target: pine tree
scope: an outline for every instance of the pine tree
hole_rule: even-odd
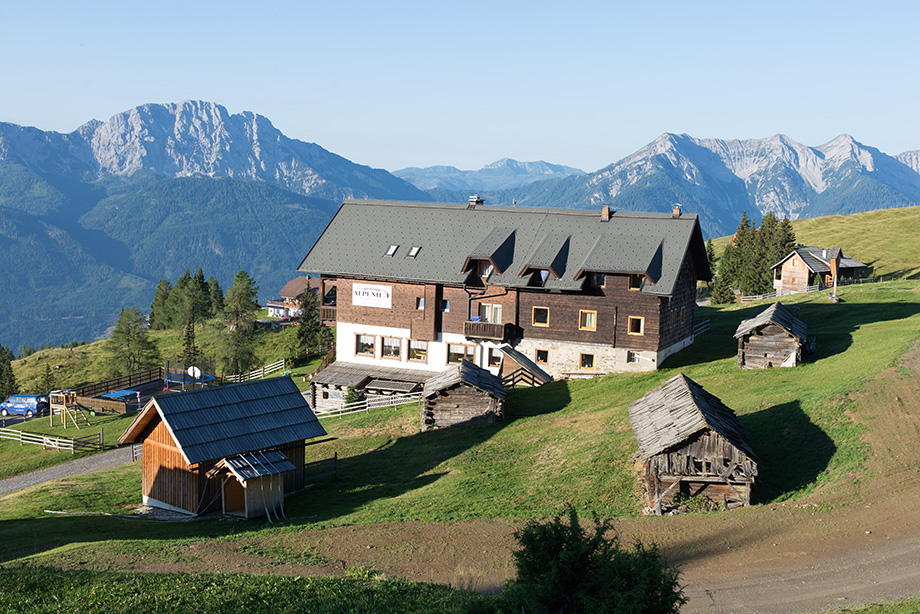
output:
[[[760,286],[759,262],[757,258],[756,231],[745,211],[743,214],[734,238],[734,256],[736,263],[736,269],[734,283],[736,289],[740,290],[743,295],[755,295]]]
[[[252,327],[256,314],[260,308],[257,302],[258,287],[246,271],[240,270],[235,276],[232,284],[225,296],[224,317],[230,331],[240,328],[247,331]]]
[[[157,286],[149,317],[149,328],[152,330],[161,330],[166,329],[170,326],[168,308],[168,301],[171,289],[171,286],[166,279],[161,279]]]
[[[146,319],[134,305],[122,309],[120,316],[111,337],[106,343],[104,348],[110,373],[114,376],[127,375],[143,369],[156,366],[159,362],[159,353],[155,345],[148,337]]]
[[[331,329],[323,324],[319,314],[320,308],[319,302],[308,286],[301,297],[301,313],[299,317],[300,323],[297,330],[298,349],[302,350],[309,354],[315,351],[322,353],[325,349],[331,346],[334,341]]]
[[[167,302],[167,311],[170,328],[184,328],[191,314],[191,300],[190,293],[192,282],[190,271],[186,269],[185,274],[179,278],[171,290]]]
[[[211,312],[210,317],[218,316],[223,311],[224,305],[224,294],[216,278],[213,275],[208,278],[208,284]]]
[[[50,364],[46,362],[44,372],[39,384],[39,394],[46,394],[55,389],[56,385],[55,379]]]
[[[200,267],[192,279],[189,288],[189,297],[191,317],[196,320],[201,321],[207,320],[210,316],[211,309],[210,298],[210,289]]]
[[[13,352],[0,344],[0,400],[4,400],[9,396],[19,392],[19,388],[12,368]]]
[[[199,357],[199,352],[195,340],[195,333],[194,318],[191,318],[187,324],[185,329],[185,333],[183,343],[182,361],[186,367],[196,365]]]
[[[705,246],[707,258],[711,273],[714,275],[716,274],[716,259],[715,250],[711,238],[707,240]]]
[[[757,285],[752,294],[764,294],[773,290],[773,273],[771,268],[779,259],[775,254],[778,235],[778,225],[775,215],[772,211],[768,211],[766,215],[762,218],[760,227],[756,230],[755,253],[755,267],[757,271]]]

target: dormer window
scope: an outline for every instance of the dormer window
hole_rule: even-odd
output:
[[[485,260],[481,260],[477,262],[477,272],[480,278],[484,278],[488,277],[492,273],[493,269],[493,265],[489,261]]]
[[[630,274],[629,277],[628,286],[629,290],[638,290],[642,287],[643,276],[636,274]]]
[[[393,257],[398,249],[399,245],[397,244],[393,244],[389,246],[384,255],[384,257]]]
[[[421,248],[421,246],[412,246],[405,257],[411,259],[415,259],[417,256]]]

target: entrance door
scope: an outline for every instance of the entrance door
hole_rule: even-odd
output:
[[[223,483],[223,508],[224,514],[237,516],[246,517],[245,500],[245,488],[239,481],[231,477]]]

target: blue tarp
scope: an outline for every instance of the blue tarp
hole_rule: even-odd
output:
[[[117,390],[99,396],[101,397],[113,399],[118,399],[129,396],[136,397],[138,393],[137,391],[127,390]]]

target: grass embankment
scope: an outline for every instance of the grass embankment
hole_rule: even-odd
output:
[[[60,424],[60,418],[56,416],[55,426],[51,425],[48,416],[38,418],[9,427],[14,430],[63,438],[74,438],[103,433],[103,445],[108,449],[115,447],[119,438],[134,418],[136,414],[102,415],[91,416],[87,411],[87,423],[79,417],[79,430],[69,420],[66,428]],[[24,444],[11,440],[1,440],[0,445],[0,479],[7,478],[59,464],[96,453],[97,451],[72,452],[47,449],[37,445]]]
[[[920,274],[920,264],[917,257],[920,244],[916,237],[920,236],[920,207],[903,208],[879,210],[856,214],[829,216],[792,221],[798,243],[826,248],[837,246],[842,248],[844,253],[872,267],[872,274],[887,279],[917,278]],[[716,255],[720,255],[731,236],[713,239]]]

